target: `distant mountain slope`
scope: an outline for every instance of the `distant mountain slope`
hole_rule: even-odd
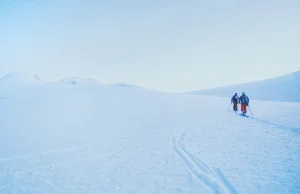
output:
[[[300,71],[299,71],[286,75],[269,79],[248,83],[216,88],[210,89],[200,90],[188,92],[186,93],[193,94],[209,95],[214,96],[226,97],[230,98],[236,91],[239,94],[244,91],[251,99],[271,101],[294,102],[300,102]]]
[[[42,82],[39,76],[36,74],[28,72],[13,72],[15,73],[11,73],[1,78],[0,79],[0,83],[15,83],[13,84],[20,83],[18,84],[25,83],[35,83]]]
[[[58,83],[65,84],[70,84],[75,85],[79,84],[84,85],[101,85],[97,80],[93,79],[84,79],[76,77],[69,77],[71,78],[66,78],[59,81],[58,82]]]

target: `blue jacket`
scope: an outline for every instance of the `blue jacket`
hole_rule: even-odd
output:
[[[234,95],[231,99],[232,104],[234,102],[240,103],[239,102],[240,100],[238,95]]]
[[[249,104],[249,99],[245,94],[241,96],[240,99],[240,103],[243,104]]]

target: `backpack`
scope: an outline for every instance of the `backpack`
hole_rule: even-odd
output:
[[[231,100],[233,101],[231,102],[238,102],[239,98],[237,95],[234,95]]]

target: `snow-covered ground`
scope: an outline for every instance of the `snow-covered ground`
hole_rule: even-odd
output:
[[[250,105],[254,115],[248,118],[242,117],[228,110],[230,98],[223,98],[193,95],[171,94],[134,87],[122,87],[118,85],[105,86],[85,83],[71,84],[44,82],[32,75],[12,75],[0,80],[0,130],[1,134],[0,149],[0,193],[96,193],[111,194],[115,193],[130,194],[140,193],[144,194],[203,193],[300,193],[300,104],[257,101],[251,101]]]

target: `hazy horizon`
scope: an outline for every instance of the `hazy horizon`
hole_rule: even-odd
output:
[[[45,79],[45,78],[40,76],[38,73],[34,72],[22,71],[18,71],[20,72],[13,72],[0,76],[0,79],[13,74],[27,74],[25,73],[33,74],[39,76],[40,80],[48,82],[57,82],[61,81],[65,79],[73,78],[86,79],[93,79],[97,81],[102,84],[106,85],[115,84],[122,84],[120,83],[132,85],[145,88],[147,89],[151,89],[160,91],[164,91],[166,90],[161,90],[154,88],[148,88],[141,85],[136,85],[131,83],[120,81],[109,83],[105,83],[100,80],[99,79],[92,76],[90,77],[81,77],[75,76],[63,77],[56,79]],[[300,70],[296,71],[285,74],[279,75],[277,76],[264,79],[255,80],[251,81],[238,83],[227,85],[223,85],[214,87],[206,88],[202,88],[189,91],[178,91],[181,92],[191,92],[200,90],[213,89],[219,88],[236,85],[245,84],[254,82],[267,80],[270,79],[288,75],[293,74],[299,71],[300,73]],[[165,91],[168,92],[173,92],[171,91]]]
[[[123,82],[151,89],[174,92],[181,92],[218,87],[266,79],[283,75],[298,71],[300,67],[300,58],[298,54],[300,47],[300,2],[295,0],[279,1],[270,0],[245,2],[234,0],[217,0],[212,2],[202,1],[190,1],[186,2],[166,0],[162,2],[157,0],[140,2],[135,0],[124,2],[119,0],[112,2],[90,0],[84,2],[67,0],[44,2],[33,0],[0,1],[0,78],[12,72],[34,72],[44,79],[54,81],[69,77],[93,78],[104,84]]]

